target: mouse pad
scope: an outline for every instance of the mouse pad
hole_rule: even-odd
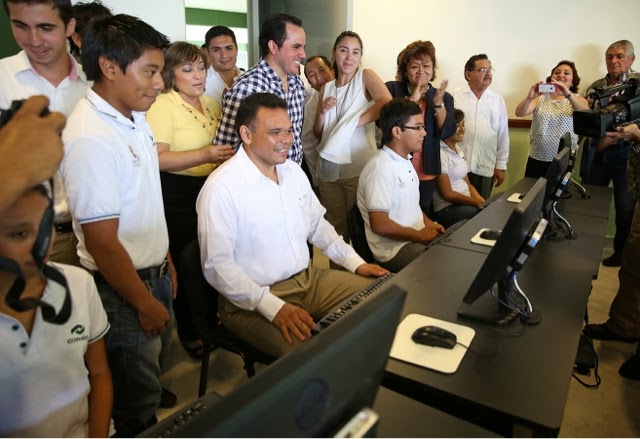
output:
[[[492,230],[493,229],[486,228],[482,228],[470,239],[471,243],[492,247],[495,245],[496,241],[494,240],[489,240],[481,238],[480,236],[484,231],[488,230]]]
[[[520,197],[521,193],[514,193],[506,200],[509,202],[519,204],[522,200]]]
[[[392,358],[448,374],[455,373],[468,349],[458,344],[452,349],[448,349],[417,344],[410,338],[414,331],[423,326],[438,326],[455,334],[459,343],[469,347],[475,335],[475,330],[468,327],[418,314],[409,314],[398,326],[390,354]]]

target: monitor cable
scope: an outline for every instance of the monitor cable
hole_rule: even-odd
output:
[[[463,347],[473,354],[474,354],[481,357],[487,358],[491,358],[496,356],[502,352],[502,345],[499,345],[496,351],[494,352],[489,353],[477,351],[469,347],[458,341],[458,342],[455,343]]]
[[[599,363],[597,354],[593,345],[589,343],[588,345],[593,353],[595,364],[594,371],[595,383],[591,384],[587,383],[577,376],[575,372],[571,374],[580,384],[587,388],[592,389],[598,389],[601,383],[601,378],[598,371]],[[587,371],[588,374],[588,368]]]

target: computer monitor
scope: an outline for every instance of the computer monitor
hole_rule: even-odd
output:
[[[575,151],[572,148],[572,136],[570,132],[566,132],[559,140],[558,151],[560,153],[565,149],[569,149],[570,153],[567,169],[567,171],[572,171],[573,167],[574,167],[577,156],[577,147]]]
[[[546,209],[556,193],[564,175],[566,174],[571,153],[571,148],[563,148],[554,158],[548,168],[545,177],[547,184],[544,199],[544,207]]]
[[[225,397],[207,406],[177,428],[167,431],[184,413],[165,420],[145,432],[143,436],[192,437],[326,437],[334,434],[364,408],[372,406],[381,380],[398,324],[406,292],[390,282],[387,286],[367,299],[320,333],[274,363]]]
[[[526,307],[513,303],[524,300],[514,296],[514,288],[515,274],[523,265],[529,250],[528,245],[535,246],[541,233],[538,229],[539,222],[543,221],[543,227],[547,222],[539,218],[544,200],[546,184],[545,179],[540,178],[526,194],[522,201],[515,206],[494,246],[476,275],[463,299],[463,303],[458,312],[458,316],[497,325],[505,325],[519,316],[525,317],[529,313]],[[498,283],[498,294],[494,295],[493,287]]]

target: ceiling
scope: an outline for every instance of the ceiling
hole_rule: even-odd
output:
[[[247,12],[247,0],[185,0],[185,7],[190,8],[207,9],[243,13]]]

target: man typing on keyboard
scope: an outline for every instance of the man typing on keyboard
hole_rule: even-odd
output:
[[[395,272],[399,271],[424,252],[428,248],[425,244],[444,232],[443,226],[433,222],[423,212],[419,203],[419,180],[411,161],[410,154],[421,150],[426,131],[423,122],[422,110],[416,103],[404,98],[396,98],[389,102],[381,109],[380,124],[383,134],[382,141],[383,147],[366,165],[360,176],[357,194],[357,204],[365,223],[365,230],[367,241],[376,260],[384,267]]]
[[[236,130],[243,144],[234,157],[209,176],[197,200],[198,231],[204,275],[210,284],[220,292],[219,315],[224,326],[237,336],[264,352],[276,357],[282,356],[310,337],[314,322],[333,310],[346,299],[372,282],[369,277],[381,277],[389,272],[379,266],[365,263],[324,218],[325,211],[312,190],[309,181],[299,166],[286,158],[293,139],[293,132],[285,101],[273,94],[258,93],[243,99],[236,117]],[[315,268],[310,262],[307,239],[332,260],[349,271]]]

